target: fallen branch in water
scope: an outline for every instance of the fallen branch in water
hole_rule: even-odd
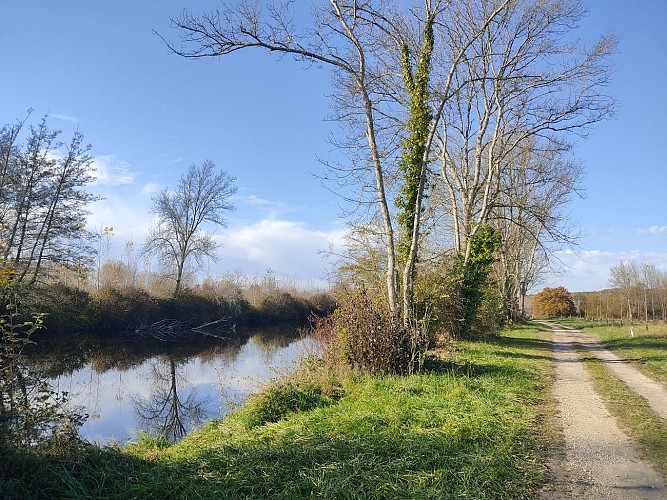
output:
[[[184,321],[176,319],[169,319],[167,318],[148,325],[142,325],[135,330],[135,333],[142,336],[150,336],[162,341],[171,341],[180,339],[193,332],[203,335],[228,340],[230,338],[219,334],[222,333],[235,332],[235,324],[229,324],[229,318],[224,318],[194,326],[192,321]]]

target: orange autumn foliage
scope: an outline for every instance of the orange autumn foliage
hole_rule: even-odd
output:
[[[571,316],[575,315],[576,311],[571,295],[563,286],[554,288],[546,288],[541,292],[535,295],[533,305],[535,315],[545,317],[558,317]]]

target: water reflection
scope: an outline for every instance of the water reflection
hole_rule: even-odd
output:
[[[147,383],[152,388],[150,398],[133,398],[133,404],[137,419],[141,427],[147,429],[151,434],[163,436],[171,441],[175,441],[183,437],[189,429],[206,421],[212,416],[209,407],[210,396],[200,397],[195,388],[188,384],[183,365],[177,366],[174,356],[170,355],[147,362],[150,366]],[[183,395],[183,388],[187,388],[187,394]]]
[[[209,419],[223,416],[248,395],[255,392],[271,378],[294,369],[309,346],[308,339],[298,338],[295,326],[239,332],[232,340],[224,341],[207,337],[188,338],[187,342],[171,343],[123,338],[97,340],[81,337],[54,339],[36,339],[38,343],[30,358],[33,368],[49,378],[56,391],[69,391],[71,404],[84,406],[90,417],[81,429],[82,437],[103,444],[112,440],[124,442],[135,437],[141,429],[176,440]]]

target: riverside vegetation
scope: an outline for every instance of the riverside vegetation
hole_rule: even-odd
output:
[[[53,424],[49,438],[21,448],[3,443],[4,460],[0,468],[0,491],[7,498],[300,498],[307,496],[330,498],[534,498],[549,480],[548,455],[559,443],[550,391],[552,368],[550,334],[534,323],[503,329],[496,335],[439,343],[418,360],[390,354],[393,348],[415,340],[414,332],[405,332],[400,322],[393,325],[361,290],[341,298],[337,314],[314,322],[313,337],[322,344],[321,356],[306,359],[297,373],[273,382],[226,419],[212,421],[175,444],[160,436],[144,434],[131,444],[100,447],[81,441],[73,431],[77,422],[55,412],[49,413]],[[666,473],[665,460],[666,427],[610,377],[602,365],[590,358],[587,363],[605,400],[627,431],[641,443],[659,471]],[[666,381],[667,358],[664,354],[667,341],[664,325],[652,325],[648,333],[640,332],[631,340],[626,327],[618,328],[574,320],[562,320],[571,326],[588,327],[610,348],[632,360],[658,380]],[[392,342],[378,344],[372,332],[393,332]],[[413,366],[396,375],[399,366]]]
[[[40,454],[13,451],[3,463],[1,488],[7,497],[114,498],[300,498],[308,495],[330,498],[440,498],[467,496],[474,498],[531,498],[545,479],[545,429],[549,428],[549,343],[545,333],[533,326],[504,331],[483,341],[459,341],[454,350],[441,350],[426,359],[421,372],[408,375],[365,375],[330,360],[305,362],[299,373],[271,385],[227,419],[212,422],[175,444],[147,435],[131,445],[100,448],[83,442],[46,449]]]

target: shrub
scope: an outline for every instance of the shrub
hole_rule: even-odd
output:
[[[335,298],[332,294],[324,292],[317,292],[307,297],[307,301],[309,305],[311,312],[312,313],[318,316],[326,316],[334,312],[338,306],[338,304]]]
[[[477,338],[485,336],[494,335],[505,326],[507,319],[507,314],[503,300],[495,285],[492,282],[485,287],[482,299],[473,322],[470,328],[470,336]]]
[[[305,300],[295,297],[288,292],[280,291],[275,291],[266,295],[259,299],[255,308],[259,320],[263,322],[288,321],[305,321],[310,313],[309,306]]]
[[[185,321],[190,321],[194,324],[201,324],[219,319],[227,314],[218,307],[214,298],[210,297],[205,297],[189,289],[182,289],[178,298],[163,299],[159,301],[161,310],[160,319],[165,318],[175,318]]]
[[[99,330],[128,330],[137,328],[141,323],[151,323],[161,318],[157,300],[153,298],[145,291],[136,287],[113,288],[106,287],[93,295],[92,302],[94,313],[94,329]]]
[[[315,336],[325,343],[325,356],[332,356],[354,368],[370,374],[401,373],[409,373],[420,367],[428,344],[428,337],[424,329],[416,326],[408,328],[404,327],[399,318],[391,314],[387,308],[373,301],[363,289],[353,292],[349,292],[341,299],[339,307],[334,314],[324,319],[314,320]]]
[[[93,313],[91,297],[87,291],[61,283],[53,283],[40,286],[31,291],[27,301],[27,305],[31,311],[40,311],[47,319],[49,330],[58,332],[87,330],[91,327],[93,319]]]
[[[31,335],[43,326],[41,314],[34,316],[31,321],[26,321],[19,310],[17,286],[13,279],[13,270],[0,261],[0,304],[4,312],[0,315],[0,454],[10,452],[12,448],[25,451],[31,448],[47,448],[51,445],[64,449],[70,443],[79,444],[77,430],[87,416],[64,410],[67,393],[58,393],[51,388],[49,384],[30,369],[24,362],[23,351],[26,346],[34,343],[31,339]]]

